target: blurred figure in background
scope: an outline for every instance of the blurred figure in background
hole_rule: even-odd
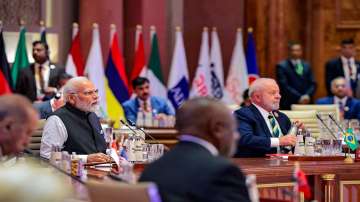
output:
[[[348,84],[348,83],[344,77],[336,77],[331,83],[331,91],[333,95],[334,96],[330,96],[318,99],[315,104],[336,104],[339,106],[340,116],[341,119],[356,119],[360,120],[360,100],[351,97],[351,89]]]
[[[49,61],[49,48],[47,44],[43,42],[39,41],[33,41],[33,57],[36,62],[32,64],[27,68],[25,68],[20,71],[18,81],[17,79],[16,87],[15,91],[27,97],[32,101],[40,101],[47,100],[54,96],[57,91],[58,84],[59,80],[59,76],[64,73],[64,69],[57,67]]]
[[[0,158],[0,162],[8,156],[15,155],[22,151],[26,148],[30,141],[32,134],[37,127],[38,115],[36,111],[31,104],[28,99],[20,95],[4,95],[0,97]]]
[[[289,58],[280,62],[276,67],[276,79],[279,85],[281,95],[286,99],[281,99],[280,104],[280,109],[290,109],[292,104],[309,104],[316,89],[316,84],[312,72],[310,65],[302,59],[303,55],[302,44],[295,42],[289,44],[288,50],[289,52]]]
[[[136,97],[125,102],[124,102],[123,106],[125,113],[126,118],[132,122],[136,123],[138,111],[142,110],[144,112],[152,112],[154,116],[156,116],[161,119],[163,117],[169,115],[173,115],[175,114],[172,108],[169,107],[166,100],[162,98],[154,96],[151,96],[150,87],[150,83],[148,79],[144,77],[136,77],[132,82],[132,86],[136,95]]]
[[[353,97],[359,97],[360,95],[356,95],[358,84],[360,71],[359,70],[360,66],[360,62],[355,60],[356,50],[355,44],[353,39],[345,39],[341,41],[341,45],[340,56],[334,59],[328,61],[325,66],[325,75],[326,87],[328,94],[328,96],[332,96],[331,81],[338,77],[344,77],[348,84],[351,88]]]
[[[243,102],[239,105],[242,107],[250,106],[251,105],[251,101],[249,95],[249,89],[246,89],[243,93],[242,98],[243,96]]]
[[[250,200],[245,182],[245,178],[240,169],[224,157],[230,157],[234,154],[239,136],[236,132],[235,123],[230,111],[224,104],[212,99],[199,97],[185,102],[179,109],[176,114],[176,128],[179,132],[179,143],[171,150],[158,160],[147,166],[141,176],[139,181],[150,181],[154,182],[158,185],[162,201],[191,201],[195,202],[212,201],[223,201],[221,202],[240,201],[245,202]]]

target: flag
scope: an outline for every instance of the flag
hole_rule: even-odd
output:
[[[0,75],[0,95],[8,93],[11,93],[11,88],[12,80],[10,72],[10,68],[7,58],[5,50],[5,45],[4,41],[2,28],[0,24],[0,70],[1,68]]]
[[[47,44],[46,35],[46,28],[43,21],[40,21],[40,41],[43,43]]]
[[[99,92],[100,104],[100,111],[102,112],[102,116],[106,116],[105,112],[107,108],[106,105],[105,83],[105,76],[103,62],[101,47],[100,42],[100,35],[98,25],[94,22],[93,28],[92,39],[92,43],[91,45],[89,54],[86,62],[85,71],[90,81],[92,81]]]
[[[189,77],[188,73],[186,57],[183,41],[182,34],[179,26],[176,31],[175,42],[175,46],[172,58],[171,67],[169,76],[168,89],[168,98],[176,110],[184,101],[188,99],[189,95]]]
[[[247,42],[246,53],[246,61],[248,73],[249,83],[250,84],[259,77],[259,72],[256,57],[256,51],[254,39],[253,34],[253,29],[249,27],[248,32]]]
[[[354,151],[355,150],[358,148],[358,142],[354,134],[353,135],[353,130],[352,128],[348,128],[345,134],[344,140],[347,145],[350,149]]]
[[[219,38],[215,27],[212,31],[211,34],[211,44],[210,57],[210,61],[211,89],[211,93],[213,97],[220,100],[223,99],[224,95],[224,78],[223,67],[221,50]]]
[[[122,54],[120,48],[118,44],[118,38],[115,25],[111,25],[110,30],[110,47],[109,54],[105,71],[107,83],[106,81],[106,97],[108,108],[108,116],[113,120],[115,120],[115,127],[119,127],[119,119],[124,119],[124,113],[123,109],[121,105],[124,102],[129,99],[128,81],[126,76],[124,63]]]
[[[151,49],[150,56],[148,64],[148,78],[150,82],[150,91],[152,95],[161,97],[165,99],[167,98],[167,91],[162,71],[161,66],[160,55],[159,51],[158,40],[155,28],[153,25],[151,28]]]
[[[295,181],[294,191],[295,197],[298,197],[298,193],[303,193],[305,199],[311,199],[311,192],[310,187],[307,180],[305,173],[300,169],[300,166],[298,162],[296,162],[295,165],[293,177]]]
[[[200,51],[198,65],[192,84],[190,93],[190,97],[204,96],[208,96],[211,95],[210,73],[209,43],[208,28],[205,27],[202,33],[202,38]]]
[[[136,34],[136,41],[135,45],[136,45],[134,61],[134,65],[133,69],[131,73],[130,80],[131,78],[130,82],[135,79],[135,78],[140,76],[145,77],[146,77],[147,72],[146,74],[145,56],[144,45],[142,30],[142,28],[139,24],[137,27]],[[132,88],[130,88],[131,90],[132,92]]]
[[[77,23],[74,23],[73,25],[72,42],[68,56],[65,67],[67,73],[75,77],[78,76],[82,76],[84,73],[84,61],[83,57],[81,53],[80,39],[79,28]]]
[[[244,50],[243,45],[243,38],[241,29],[237,29],[235,45],[232,54],[230,66],[228,74],[226,81],[225,95],[225,103],[230,104],[239,104],[243,101],[242,96],[243,92],[249,87],[248,78],[247,66],[245,58]]]
[[[29,66],[29,61],[27,53],[26,44],[26,40],[25,35],[26,31],[25,27],[21,26],[19,36],[19,40],[17,46],[15,58],[14,62],[11,69],[12,83],[13,89],[15,89],[18,76],[21,70]]]

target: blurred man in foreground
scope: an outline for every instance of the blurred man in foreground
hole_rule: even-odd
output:
[[[68,151],[69,153],[76,152],[76,154],[84,155],[83,157],[87,159],[87,162],[106,162],[111,160],[111,158],[105,154],[107,146],[104,139],[102,130],[99,119],[95,113],[99,107],[99,102],[98,91],[95,87],[94,84],[85,77],[76,77],[69,80],[64,87],[64,99],[66,104],[53,113],[47,120],[44,129],[41,144],[40,155],[49,160],[52,146],[60,147],[64,151]]]
[[[26,148],[30,141],[31,136],[33,132],[37,126],[38,115],[36,111],[32,106],[29,100],[24,97],[20,95],[4,95],[0,97],[0,162],[7,156],[15,155],[20,152],[21,152]]]
[[[347,95],[351,94],[351,90],[345,78],[343,77],[339,77],[334,79],[331,83],[331,91],[333,95],[334,96],[330,96],[318,99],[315,104],[337,104],[339,107],[340,117],[343,119],[356,119],[360,120],[360,102],[359,100]]]
[[[230,111],[226,106],[214,100],[207,98],[196,98],[186,102],[181,106],[176,114],[176,128],[179,132],[179,143],[171,150],[158,160],[146,167],[139,181],[152,181],[157,184],[163,201],[170,201],[174,202],[179,201],[220,201],[224,202],[231,201],[250,201],[247,189],[245,185],[245,178],[240,169],[224,157],[230,157],[234,153],[239,135],[235,130],[235,123]],[[200,113],[202,118],[197,118]]]
[[[277,153],[281,146],[294,146],[296,142],[296,139],[295,135],[286,135],[289,131],[291,127],[291,123],[289,119],[285,114],[278,111],[281,96],[280,93],[279,88],[275,80],[268,78],[259,78],[252,83],[249,89],[249,93],[252,104],[248,107],[244,107],[234,112],[238,125],[238,131],[241,135],[235,157],[256,157],[265,156],[265,154],[273,153]]]

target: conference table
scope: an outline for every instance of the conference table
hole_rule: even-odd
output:
[[[360,162],[356,162],[351,164],[347,164],[342,160],[332,160],[318,161],[300,161],[300,167],[305,173],[312,190],[313,198],[319,201],[330,202],[355,202],[360,201]],[[265,158],[234,158],[230,160],[235,164],[246,174],[255,174],[257,179],[257,185],[259,192],[261,198],[290,201],[291,197],[288,193],[292,192],[294,184],[292,175],[293,176],[295,161],[278,158],[263,157]],[[92,168],[88,170],[88,177],[84,180],[77,179],[64,174],[59,174],[67,181],[74,191],[72,198],[76,201],[90,201],[86,184],[89,180],[93,180],[105,183],[113,180],[108,176],[109,172],[100,171]],[[177,141],[176,137],[177,133],[175,129],[162,129],[155,128],[151,129],[144,129],[156,139],[146,138],[148,143],[163,143],[171,148]],[[140,175],[141,171],[146,167],[146,164],[139,164],[135,166],[137,175]]]

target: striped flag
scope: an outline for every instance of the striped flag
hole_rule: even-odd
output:
[[[47,44],[46,33],[46,27],[44,21],[40,21],[40,41],[43,43]]]
[[[0,95],[6,94],[7,93],[11,93],[11,79],[10,68],[7,58],[5,50],[5,45],[4,41],[2,28],[2,24],[0,22]]]
[[[204,96],[208,96],[211,95],[210,74],[210,68],[209,43],[209,39],[208,28],[204,27],[202,34],[202,38],[200,51],[198,65],[195,76],[193,80],[190,93],[190,97]]]
[[[187,67],[187,63],[182,34],[180,27],[177,27],[176,30],[175,42],[175,46],[172,58],[171,66],[168,85],[168,97],[174,108],[177,109],[182,103],[188,99],[189,95],[189,76]]]
[[[245,89],[249,88],[247,67],[245,57],[243,45],[243,38],[242,33],[240,28],[238,28],[236,36],[236,40],[232,55],[231,60],[228,76],[226,80],[225,103],[230,104],[239,104],[243,101],[242,99],[242,95]]]
[[[148,78],[150,82],[150,90],[152,95],[161,97],[165,99],[167,98],[167,91],[162,71],[161,66],[160,55],[159,51],[158,40],[156,32],[156,28],[153,26],[151,26],[151,49],[150,56],[148,64]]]
[[[216,28],[213,28],[212,32],[211,33],[211,41],[210,60],[210,64],[211,84],[211,93],[213,97],[220,100],[223,99],[224,95],[224,79],[223,66],[221,50],[220,43],[218,35]]]
[[[144,44],[142,30],[142,26],[138,25],[137,27],[136,34],[136,40],[135,45],[136,49],[135,50],[134,65],[133,69],[131,73],[130,80],[131,78],[130,82],[139,76],[146,77],[147,75],[147,69],[145,63],[145,57]],[[132,87],[130,86],[131,91],[132,91]]]
[[[249,84],[250,84],[259,77],[259,69],[256,58],[256,51],[254,39],[253,34],[253,29],[251,28],[248,29],[248,33],[247,40],[248,38],[246,49],[246,61],[248,73]]]
[[[71,46],[66,63],[65,69],[67,73],[75,77],[78,76],[82,76],[84,73],[84,61],[83,57],[81,53],[80,39],[79,28],[77,23],[73,23],[72,43]]]
[[[106,105],[105,83],[105,76],[103,62],[101,47],[100,42],[100,36],[98,24],[94,23],[93,25],[92,42],[86,64],[85,68],[85,72],[88,77],[90,81],[92,81],[98,90],[99,91],[100,105],[101,116],[106,117],[105,113],[107,108]]]
[[[108,114],[111,119],[115,121],[115,127],[119,127],[119,118],[122,119],[125,117],[123,109],[121,105],[124,102],[129,99],[129,90],[128,81],[126,75],[123,57],[119,45],[118,38],[116,30],[116,26],[112,24],[110,27],[110,47],[108,59],[105,71],[107,81],[106,84],[106,97],[107,103],[109,107],[108,110]]]
[[[13,88],[15,89],[18,76],[21,70],[29,66],[30,65],[27,53],[26,44],[26,40],[25,36],[26,30],[24,26],[21,26],[20,29],[19,40],[17,46],[15,58],[14,62],[11,69],[12,83]]]

